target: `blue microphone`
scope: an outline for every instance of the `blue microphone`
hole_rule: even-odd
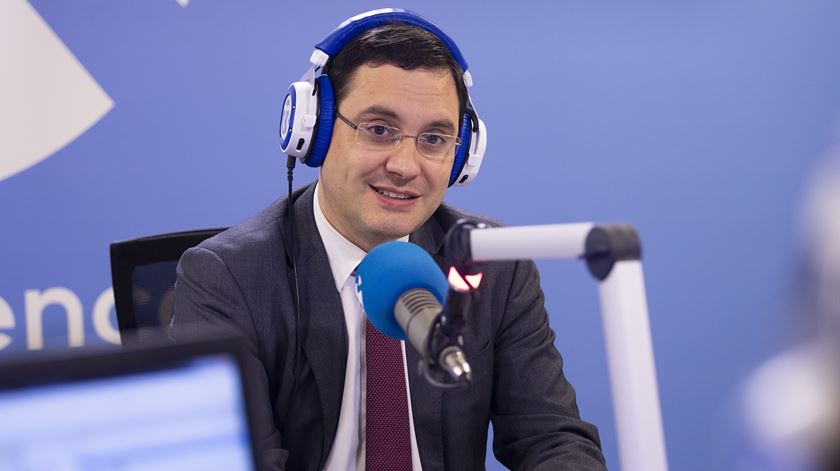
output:
[[[447,345],[439,352],[429,352],[430,336],[435,334],[442,309],[447,297],[449,285],[441,270],[428,253],[417,245],[407,242],[394,241],[377,246],[366,255],[356,270],[356,293],[369,320],[383,334],[396,339],[409,341],[428,362],[439,365],[456,380],[471,380],[471,369],[460,347],[456,345]]]

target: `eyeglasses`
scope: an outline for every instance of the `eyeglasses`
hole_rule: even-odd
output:
[[[461,139],[455,136],[437,133],[424,133],[414,136],[403,134],[400,129],[375,122],[364,122],[355,124],[335,110],[336,116],[342,121],[356,131],[355,142],[366,149],[376,151],[394,149],[402,142],[403,138],[415,138],[416,147],[419,152],[428,159],[435,161],[442,161],[454,155],[455,151],[461,144]]]

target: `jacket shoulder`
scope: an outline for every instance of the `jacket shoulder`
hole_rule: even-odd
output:
[[[280,198],[256,214],[218,234],[201,242],[198,247],[212,251],[223,258],[241,255],[245,253],[275,250],[282,246],[282,229],[283,219],[286,209],[286,198]]]

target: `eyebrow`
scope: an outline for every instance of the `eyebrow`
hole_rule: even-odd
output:
[[[400,117],[397,113],[390,109],[379,105],[373,105],[366,108],[359,113],[358,117],[367,116],[380,116],[399,121]],[[444,119],[431,121],[426,127],[429,128],[439,128],[448,133],[455,132],[455,127],[451,121]]]

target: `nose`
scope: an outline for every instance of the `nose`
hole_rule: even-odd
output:
[[[385,163],[385,168],[388,173],[399,177],[405,180],[409,180],[417,176],[420,172],[420,161],[423,157],[419,154],[414,137],[405,136],[398,146],[392,150]]]

